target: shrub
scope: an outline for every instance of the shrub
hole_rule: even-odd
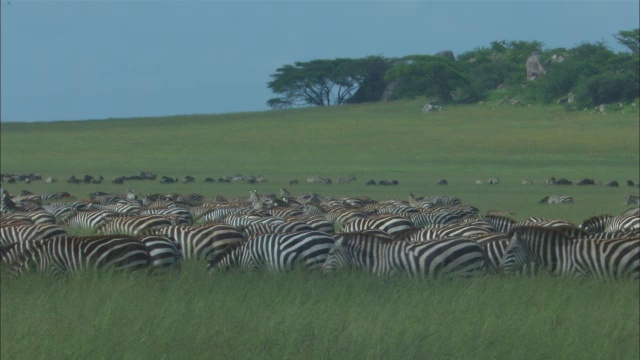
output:
[[[629,102],[635,99],[639,96],[640,87],[638,83],[638,75],[609,72],[607,72],[581,80],[574,90],[576,103],[580,107],[588,107],[606,103],[621,102]]]

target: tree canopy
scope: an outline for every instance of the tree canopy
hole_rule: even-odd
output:
[[[269,100],[268,105],[275,109],[302,106],[322,106],[381,101],[382,97],[393,99],[421,97],[446,103],[468,103],[498,96],[518,97],[525,101],[549,103],[568,97],[576,99],[573,106],[585,107],[607,102],[631,101],[638,98],[640,37],[640,29],[618,31],[613,38],[629,51],[615,52],[603,42],[582,43],[570,48],[545,49],[543,43],[538,41],[515,41],[499,40],[463,53],[457,57],[419,54],[396,58],[373,56],[358,59],[344,58],[314,60],[284,65],[276,70],[267,85],[278,96]],[[546,72],[534,80],[526,79],[526,60],[535,52]]]

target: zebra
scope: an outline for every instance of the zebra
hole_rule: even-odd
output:
[[[159,271],[165,271],[168,269],[180,269],[181,253],[178,243],[169,237],[155,234],[136,237],[135,238],[145,246],[149,256],[149,272],[153,274]]]
[[[448,238],[465,237],[469,237],[477,235],[494,233],[497,231],[490,224],[482,222],[477,222],[475,223],[470,223],[454,224],[439,226],[428,227],[409,234],[409,241],[416,242],[424,242]]]
[[[420,208],[429,208],[446,206],[450,206],[461,205],[462,203],[460,199],[456,197],[445,195],[432,196],[420,198],[416,198],[413,192],[409,196],[409,205]]]
[[[72,198],[71,194],[67,192],[45,192],[47,193],[42,193],[36,194],[40,199],[44,201],[55,200],[64,199],[68,199]]]
[[[484,253],[484,262],[485,266],[484,269],[486,274],[497,274],[501,272],[500,267],[500,263],[503,258],[509,243],[509,239],[505,234],[501,234],[506,238],[504,239],[494,240],[481,243]],[[516,274],[519,275],[531,276],[536,274],[538,269],[534,262],[529,262],[522,267]]]
[[[244,235],[239,229],[227,225],[219,224],[214,225],[192,226],[170,226],[155,230],[154,234],[163,235],[171,238],[178,243],[183,261],[202,261],[214,256],[221,256],[226,254],[231,249],[241,245],[244,241]]]
[[[109,210],[114,211],[121,214],[129,216],[135,215],[139,215],[143,208],[139,204],[129,203],[125,203],[117,202],[119,203],[108,204],[90,203],[89,210]]]
[[[334,208],[328,210],[319,205],[311,204],[304,204],[304,215],[319,215],[323,216],[328,220],[333,223],[341,226],[355,220],[359,218],[364,218],[365,216],[363,213],[358,211]]]
[[[253,272],[264,269],[279,272],[291,270],[298,266],[311,270],[318,269],[322,266],[334,244],[334,239],[330,234],[314,231],[304,231],[288,234],[269,234],[257,236],[224,256],[212,258],[208,262],[208,268],[210,272],[222,270],[228,270],[235,267],[239,267]]]
[[[394,215],[380,215],[382,216],[370,217],[357,219],[341,226],[341,232],[354,232],[368,230],[381,230],[393,237],[397,235],[414,229],[414,225],[412,221],[405,217]]]
[[[504,256],[500,264],[500,269],[507,273],[519,270],[526,263],[535,262],[536,266],[557,275],[582,276],[591,276],[608,280],[622,278],[629,276],[640,280],[640,236],[603,240],[592,240],[570,239],[561,232],[555,229],[536,227],[524,227],[514,230],[510,235],[510,239]]]
[[[127,197],[123,195],[117,194],[96,193],[94,194],[90,194],[89,197],[91,201],[91,203],[105,205],[114,204],[121,200],[126,199]]]
[[[32,210],[21,214],[28,216],[32,220],[34,224],[56,224],[57,222],[55,216],[48,212],[41,209],[37,210]]]
[[[634,207],[626,210],[620,215],[624,216],[635,215],[640,215],[640,207]]]
[[[114,218],[122,216],[122,214],[117,213],[113,211],[107,210],[99,210],[93,211],[79,212],[64,221],[63,225],[69,228],[77,227],[78,228],[93,229],[97,229],[103,226]]]
[[[627,195],[626,199],[625,200],[625,205],[631,205],[640,206],[640,196],[634,195]]]
[[[460,239],[442,240],[423,243],[412,243],[394,240],[382,231],[373,230],[361,232],[337,234],[335,244],[323,266],[325,272],[337,271],[347,267],[353,267],[366,270],[379,276],[386,276],[396,274],[406,274],[412,277],[424,277],[433,279],[450,276],[465,277],[481,274],[484,264],[484,259],[482,247],[473,241]]]
[[[143,216],[119,217],[101,225],[95,230],[99,234],[124,234],[137,235],[147,233],[158,228],[172,225],[172,221],[165,216],[159,215],[145,215]]]
[[[445,207],[441,207],[430,209],[420,213],[412,214],[409,217],[416,227],[421,228],[430,225],[442,225],[456,223],[467,217],[477,216],[479,211],[477,208],[470,206],[449,206]]]
[[[284,218],[286,217],[303,215],[303,212],[301,208],[287,207],[277,207],[279,208],[275,208],[267,210],[268,213],[273,216],[278,217]]]
[[[549,195],[540,200],[539,203],[544,204],[570,204],[574,203],[574,199],[570,196],[564,195]]]
[[[334,224],[328,220],[324,216],[306,215],[301,216],[287,217],[284,219],[289,222],[292,221],[300,221],[310,225],[313,230],[327,233],[332,235],[335,231],[334,228]]]
[[[196,222],[201,223],[206,223],[219,221],[228,215],[238,213],[243,213],[247,211],[247,209],[243,207],[229,206],[220,207],[214,208],[209,211],[206,211],[198,217],[196,218]]]
[[[588,233],[603,232],[612,232],[624,230],[629,230],[640,229],[640,215],[613,216],[607,215],[601,215],[588,218],[578,227]]]
[[[23,272],[35,270],[40,273],[49,273],[55,277],[61,277],[68,274],[76,274],[83,271],[131,271],[149,268],[150,256],[145,244],[134,238],[127,236],[86,236],[84,237],[57,237],[44,241],[32,241],[32,246],[24,250],[10,266],[12,274],[19,277]]]
[[[279,234],[296,232],[303,231],[311,231],[315,230],[308,224],[300,221],[290,221],[292,222],[287,222],[275,224],[269,223],[254,223],[247,226],[242,230],[246,238],[250,238],[259,235],[273,233],[277,233]]]
[[[77,212],[76,208],[72,205],[45,205],[41,207],[47,212],[51,214],[55,217],[57,223],[63,223],[67,219],[75,215]]]
[[[515,227],[517,223],[517,221],[511,218],[506,216],[490,215],[486,215],[482,218],[487,222],[490,223],[497,231],[503,233],[507,233]]]
[[[174,225],[193,225],[193,217],[190,212],[186,209],[182,208],[169,208],[165,209],[148,209],[141,211],[140,215],[172,215],[177,217],[178,223]]]
[[[47,224],[39,224],[37,225],[4,226],[0,227],[0,245],[5,246],[14,243],[22,242],[30,240],[46,239],[58,236],[66,236],[67,232],[65,229],[57,225]]]

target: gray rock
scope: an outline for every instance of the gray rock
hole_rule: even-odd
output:
[[[528,80],[534,80],[547,73],[543,66],[540,60],[540,52],[535,51],[527,58],[526,63],[526,71]]]

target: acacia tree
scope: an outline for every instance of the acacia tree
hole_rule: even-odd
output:
[[[632,29],[634,30],[619,31],[614,37],[618,42],[626,47],[634,54],[640,54],[640,29]]]
[[[337,105],[346,103],[355,93],[369,74],[370,68],[367,64],[382,60],[378,57],[369,57],[364,59],[339,58],[332,60],[315,60],[307,62],[296,62],[292,65],[285,65],[277,69],[275,74],[271,74],[272,80],[267,83],[268,87],[275,93],[282,96],[270,99],[267,104],[273,108],[283,108],[308,105],[323,106]]]

